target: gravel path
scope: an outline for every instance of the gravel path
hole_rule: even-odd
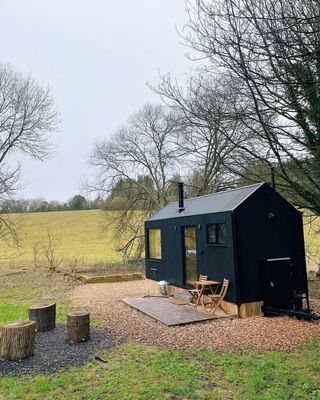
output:
[[[89,360],[94,358],[95,355],[115,346],[115,341],[112,335],[106,333],[99,329],[91,328],[91,341],[71,345],[66,340],[66,325],[59,324],[54,330],[46,332],[40,332],[36,334],[35,347],[35,352],[34,356],[27,359],[16,362],[12,361],[4,362],[0,362],[0,377],[14,375],[18,375],[46,373],[53,373],[63,369],[67,369],[74,366],[80,366],[84,364]]]
[[[98,315],[103,321],[103,328],[111,332],[119,337],[132,339],[144,344],[170,348],[219,349],[223,350],[256,348],[272,350],[291,350],[299,343],[311,337],[320,337],[320,323],[311,323],[287,317],[275,317],[271,318],[259,317],[253,317],[245,319],[223,320],[217,320],[182,326],[168,327],[160,323],[123,303],[121,299],[128,297],[138,297],[147,294],[144,280],[131,282],[96,284],[85,285],[76,287],[71,295],[71,300],[74,304],[90,311],[90,313]],[[312,302],[313,309],[320,312],[320,302]]]

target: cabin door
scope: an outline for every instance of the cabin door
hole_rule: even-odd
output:
[[[190,281],[194,281],[198,279],[197,264],[197,247],[196,232],[196,228],[192,226],[188,227],[183,227],[183,238],[184,260],[184,282],[186,285]]]
[[[279,258],[277,259],[269,259],[265,262],[264,299],[264,306],[267,307],[282,309],[293,309],[294,295],[292,273],[292,262],[290,258]]]

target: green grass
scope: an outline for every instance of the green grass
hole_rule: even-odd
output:
[[[124,343],[112,350],[105,352],[104,357],[108,360],[107,364],[92,360],[82,367],[74,368],[51,375],[0,378],[0,400],[154,400],[196,400],[320,400],[320,339],[315,339],[305,343],[292,352],[252,351],[222,353],[217,351],[181,350],[172,351],[143,346],[132,343]],[[68,294],[75,284],[60,274],[50,274],[46,270],[0,276],[0,324],[26,319],[28,306],[33,303],[48,301],[57,301],[58,322],[65,322],[66,314],[69,309]]]
[[[320,340],[311,340],[292,352],[251,351],[223,353],[216,351],[178,351],[163,350],[127,343],[105,353],[108,364],[103,364],[93,360],[84,366],[52,375],[0,378],[0,400],[74,400],[83,399],[146,400],[159,399],[184,400],[188,399],[211,400],[223,399],[250,400],[315,400],[320,398]],[[27,318],[27,309],[30,304],[40,301],[57,301],[58,321],[65,322],[66,313],[69,308],[68,294],[73,285],[60,274],[48,275],[46,271],[13,275],[1,276],[0,281],[2,289],[0,293],[0,324]]]
[[[62,274],[49,274],[44,269],[35,271],[12,275],[5,275],[0,277],[0,326],[17,321],[23,321],[28,320],[28,308],[33,304],[56,302],[57,306],[56,311],[56,318],[58,323],[62,323],[66,322],[66,318],[68,311],[72,311],[68,298],[68,294],[74,286],[74,282],[66,279]],[[91,317],[91,326],[98,326],[100,322],[98,318]]]
[[[1,302],[0,305],[0,326],[3,325],[17,321],[23,321],[28,320],[27,312],[26,310],[28,309],[28,305],[24,303],[19,303],[9,302],[5,301],[7,302]]]
[[[218,356],[211,352],[199,352],[197,359],[202,361],[219,371],[232,386],[236,393],[236,398],[246,400],[256,399],[271,400],[275,399],[279,400],[296,399],[320,399],[320,370],[318,361],[320,353],[320,340],[312,340],[300,347],[297,351],[289,353],[282,352],[252,351],[243,354],[231,353]]]
[[[35,298],[35,301],[27,303],[16,302],[12,301],[3,301],[5,300],[0,301],[0,326],[3,325],[18,321],[25,321],[29,319],[28,314],[28,309],[31,304],[37,302]],[[57,323],[61,323],[66,321],[66,317],[69,307],[69,303],[65,300],[60,300],[57,301],[56,319],[57,318]],[[93,319],[91,322],[96,326],[98,323],[98,319]]]
[[[214,400],[218,399],[257,400],[318,400],[320,395],[320,369],[319,365],[320,341],[312,341],[292,353],[257,351],[251,351],[244,354],[233,353],[221,354],[215,351],[196,352],[159,350],[154,348],[146,348],[133,344],[125,344],[116,349],[105,354],[108,365],[95,362],[54,375],[19,378],[0,378],[0,400],[23,399],[27,400],[94,399],[134,400],[169,399],[175,400],[182,399]]]
[[[28,314],[28,308],[33,304],[52,302],[57,303],[56,314],[57,323],[65,323],[67,314],[71,309],[67,296],[69,290],[73,287],[73,283],[66,281],[60,274],[52,274],[48,276],[47,271],[39,271],[36,273],[30,273],[19,276],[15,276],[14,281],[10,276],[6,279],[0,278],[1,289],[0,294],[0,326],[17,321],[24,321],[29,319]],[[91,317],[91,326],[98,326],[100,322],[98,318]],[[18,284],[20,286],[14,286]]]
[[[54,274],[48,275],[48,271],[37,271],[37,272],[3,276],[0,279],[1,288],[0,295],[0,325],[2,325],[17,321],[28,320],[28,309],[30,305],[40,303],[57,302],[57,321],[61,322],[65,321],[67,312],[70,304],[67,300],[67,294],[73,284],[67,281],[59,274]]]

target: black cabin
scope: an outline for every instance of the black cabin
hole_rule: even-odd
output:
[[[167,280],[171,286],[188,289],[188,281],[197,279],[199,274],[208,275],[209,279],[221,281],[225,278],[231,280],[224,306],[242,317],[261,313],[261,305],[283,309],[295,309],[297,298],[303,298],[308,293],[305,257],[302,214],[265,182],[199,197],[184,200],[180,189],[179,202],[170,203],[145,222],[146,260],[146,278],[153,281]]]

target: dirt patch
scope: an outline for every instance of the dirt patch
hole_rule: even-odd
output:
[[[121,301],[124,297],[138,297],[146,294],[146,286],[145,281],[94,284],[75,287],[71,295],[71,300],[74,306],[78,306],[82,309],[87,309],[90,313],[98,315],[102,322],[102,327],[118,337],[132,339],[142,344],[153,345],[169,348],[220,349],[224,350],[247,349],[290,350],[303,341],[312,337],[320,337],[320,323],[312,323],[287,317],[275,317],[271,318],[253,317],[245,319],[223,320],[217,320],[183,326],[169,327],[131,308]],[[320,311],[320,301],[316,300],[311,303],[315,311]]]
[[[0,282],[1,288],[0,297],[0,301],[12,300],[24,303],[35,302],[40,302],[51,299],[54,300],[65,299],[68,297],[70,289],[78,283],[64,274],[56,273],[51,273],[45,269],[27,270],[7,269],[0,267]]]

